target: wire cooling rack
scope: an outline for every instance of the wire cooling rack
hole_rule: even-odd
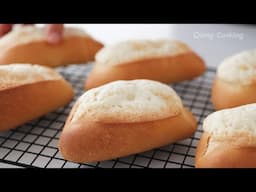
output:
[[[181,83],[177,83],[171,85],[177,92],[182,99],[185,106],[189,108],[196,117],[199,125],[196,133],[190,138],[159,148],[142,153],[112,160],[85,164],[80,164],[74,163],[64,160],[59,151],[57,145],[60,134],[66,119],[71,109],[78,97],[84,93],[83,84],[86,77],[91,68],[91,64],[73,65],[65,67],[61,67],[57,69],[73,86],[75,90],[75,96],[72,102],[66,106],[35,120],[18,127],[10,131],[0,133],[0,167],[29,167],[52,168],[92,168],[96,167],[101,168],[182,168],[194,168],[194,159],[196,147],[202,132],[202,121],[209,113],[214,112],[210,100],[210,92],[212,81],[215,75],[215,69],[208,68],[204,75],[192,81],[185,81]]]

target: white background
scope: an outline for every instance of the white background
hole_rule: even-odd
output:
[[[169,38],[177,39],[182,40],[188,44],[200,55],[201,55],[206,62],[210,66],[217,66],[224,58],[233,54],[241,51],[247,49],[255,48],[256,42],[256,27],[249,25],[213,24],[78,24],[74,26],[82,27],[87,30],[92,36],[101,41],[105,44],[112,44],[121,41],[131,39],[146,39]],[[233,36],[227,37],[222,37],[217,34],[230,34],[232,33],[238,35],[242,34],[243,39]],[[214,36],[214,39],[209,38],[209,34]],[[200,34],[200,37],[196,36],[196,34]]]

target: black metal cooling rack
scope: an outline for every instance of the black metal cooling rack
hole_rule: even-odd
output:
[[[22,167],[58,168],[92,168],[96,167],[101,168],[181,168],[194,168],[194,158],[196,147],[202,132],[201,124],[203,120],[209,113],[214,112],[210,100],[210,92],[212,81],[215,75],[216,70],[209,67],[204,75],[192,81],[187,81],[171,85],[177,92],[182,99],[185,106],[189,108],[196,117],[198,121],[198,130],[192,137],[166,146],[142,153],[112,160],[85,164],[80,164],[74,163],[64,160],[58,150],[57,145],[60,134],[68,114],[78,97],[84,93],[83,84],[86,77],[91,68],[91,64],[73,65],[65,67],[61,67],[57,69],[73,86],[75,90],[75,96],[73,100],[68,106],[59,109],[40,118],[25,124],[10,131],[0,133],[0,163],[4,168],[6,165]]]

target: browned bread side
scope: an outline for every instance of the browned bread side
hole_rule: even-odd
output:
[[[33,69],[32,65],[21,64],[26,70],[22,71],[16,70],[18,71],[13,70],[13,72],[7,71],[11,67],[4,65],[0,66],[0,74],[6,73],[5,78],[1,79],[0,77],[1,84],[0,89],[0,107],[1,111],[0,120],[0,131],[2,131],[14,128],[28,121],[32,120],[66,105],[73,97],[73,90],[70,84],[66,81],[52,69],[48,69],[35,73],[35,69]],[[11,68],[18,66],[19,69],[19,65],[13,64]],[[24,76],[19,74],[24,73]],[[40,66],[39,68],[44,68]]]
[[[256,125],[255,121],[256,113],[256,103],[252,104],[249,104],[223,110],[220,110],[211,114],[204,120],[203,125],[203,129],[204,131],[201,137],[197,147],[195,159],[195,166],[198,168],[255,168],[256,166]]]
[[[159,82],[148,80],[132,80],[130,81],[116,81],[90,90],[84,93],[77,101],[69,115],[59,141],[59,150],[65,159],[76,162],[87,162],[107,160],[132,154],[137,153],[161,146],[192,136],[196,130],[197,124],[195,117],[183,106],[179,97],[173,89],[166,85]]]
[[[107,83],[112,81],[119,80],[148,79],[159,81],[165,83],[172,83],[186,80],[190,80],[203,74],[206,68],[204,61],[186,45],[178,41],[164,40],[156,40],[154,41],[133,41],[123,42],[113,47],[106,47],[97,53],[95,65],[85,82],[85,88],[90,89]]]
[[[46,40],[46,36],[44,33],[44,29],[28,26],[30,27],[22,27],[12,31],[5,36],[0,39],[0,64],[23,63],[27,63],[38,64],[53,67],[63,65],[85,63],[89,61],[93,61],[95,55],[103,46],[102,44],[91,37],[84,32],[74,28],[66,28],[64,32],[64,36],[61,42],[57,44],[49,44]]]
[[[213,84],[212,91],[212,102],[215,109],[217,110],[234,107],[247,104],[254,103],[256,102],[256,48],[251,50],[247,50],[233,55],[224,59],[218,67],[216,77]]]

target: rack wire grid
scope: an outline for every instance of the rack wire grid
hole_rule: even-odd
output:
[[[84,93],[83,85],[89,71],[91,70],[92,64],[82,64],[78,65],[72,65],[65,67],[56,68],[73,86],[75,90],[75,96],[72,101],[66,106],[44,116],[9,131],[0,133],[0,167],[29,167],[52,168],[140,168],[193,168],[196,148],[200,137],[202,133],[202,123],[205,117],[214,110],[210,101],[210,91],[212,83],[216,70],[212,68],[208,68],[204,75],[191,81],[186,81],[174,84],[170,84],[176,91],[181,98],[185,106],[191,110],[198,120],[198,128],[195,134],[191,137],[163,147],[155,149],[142,153],[107,161],[82,164],[75,163],[64,160],[57,147],[59,137],[67,117],[71,109],[78,97]]]

